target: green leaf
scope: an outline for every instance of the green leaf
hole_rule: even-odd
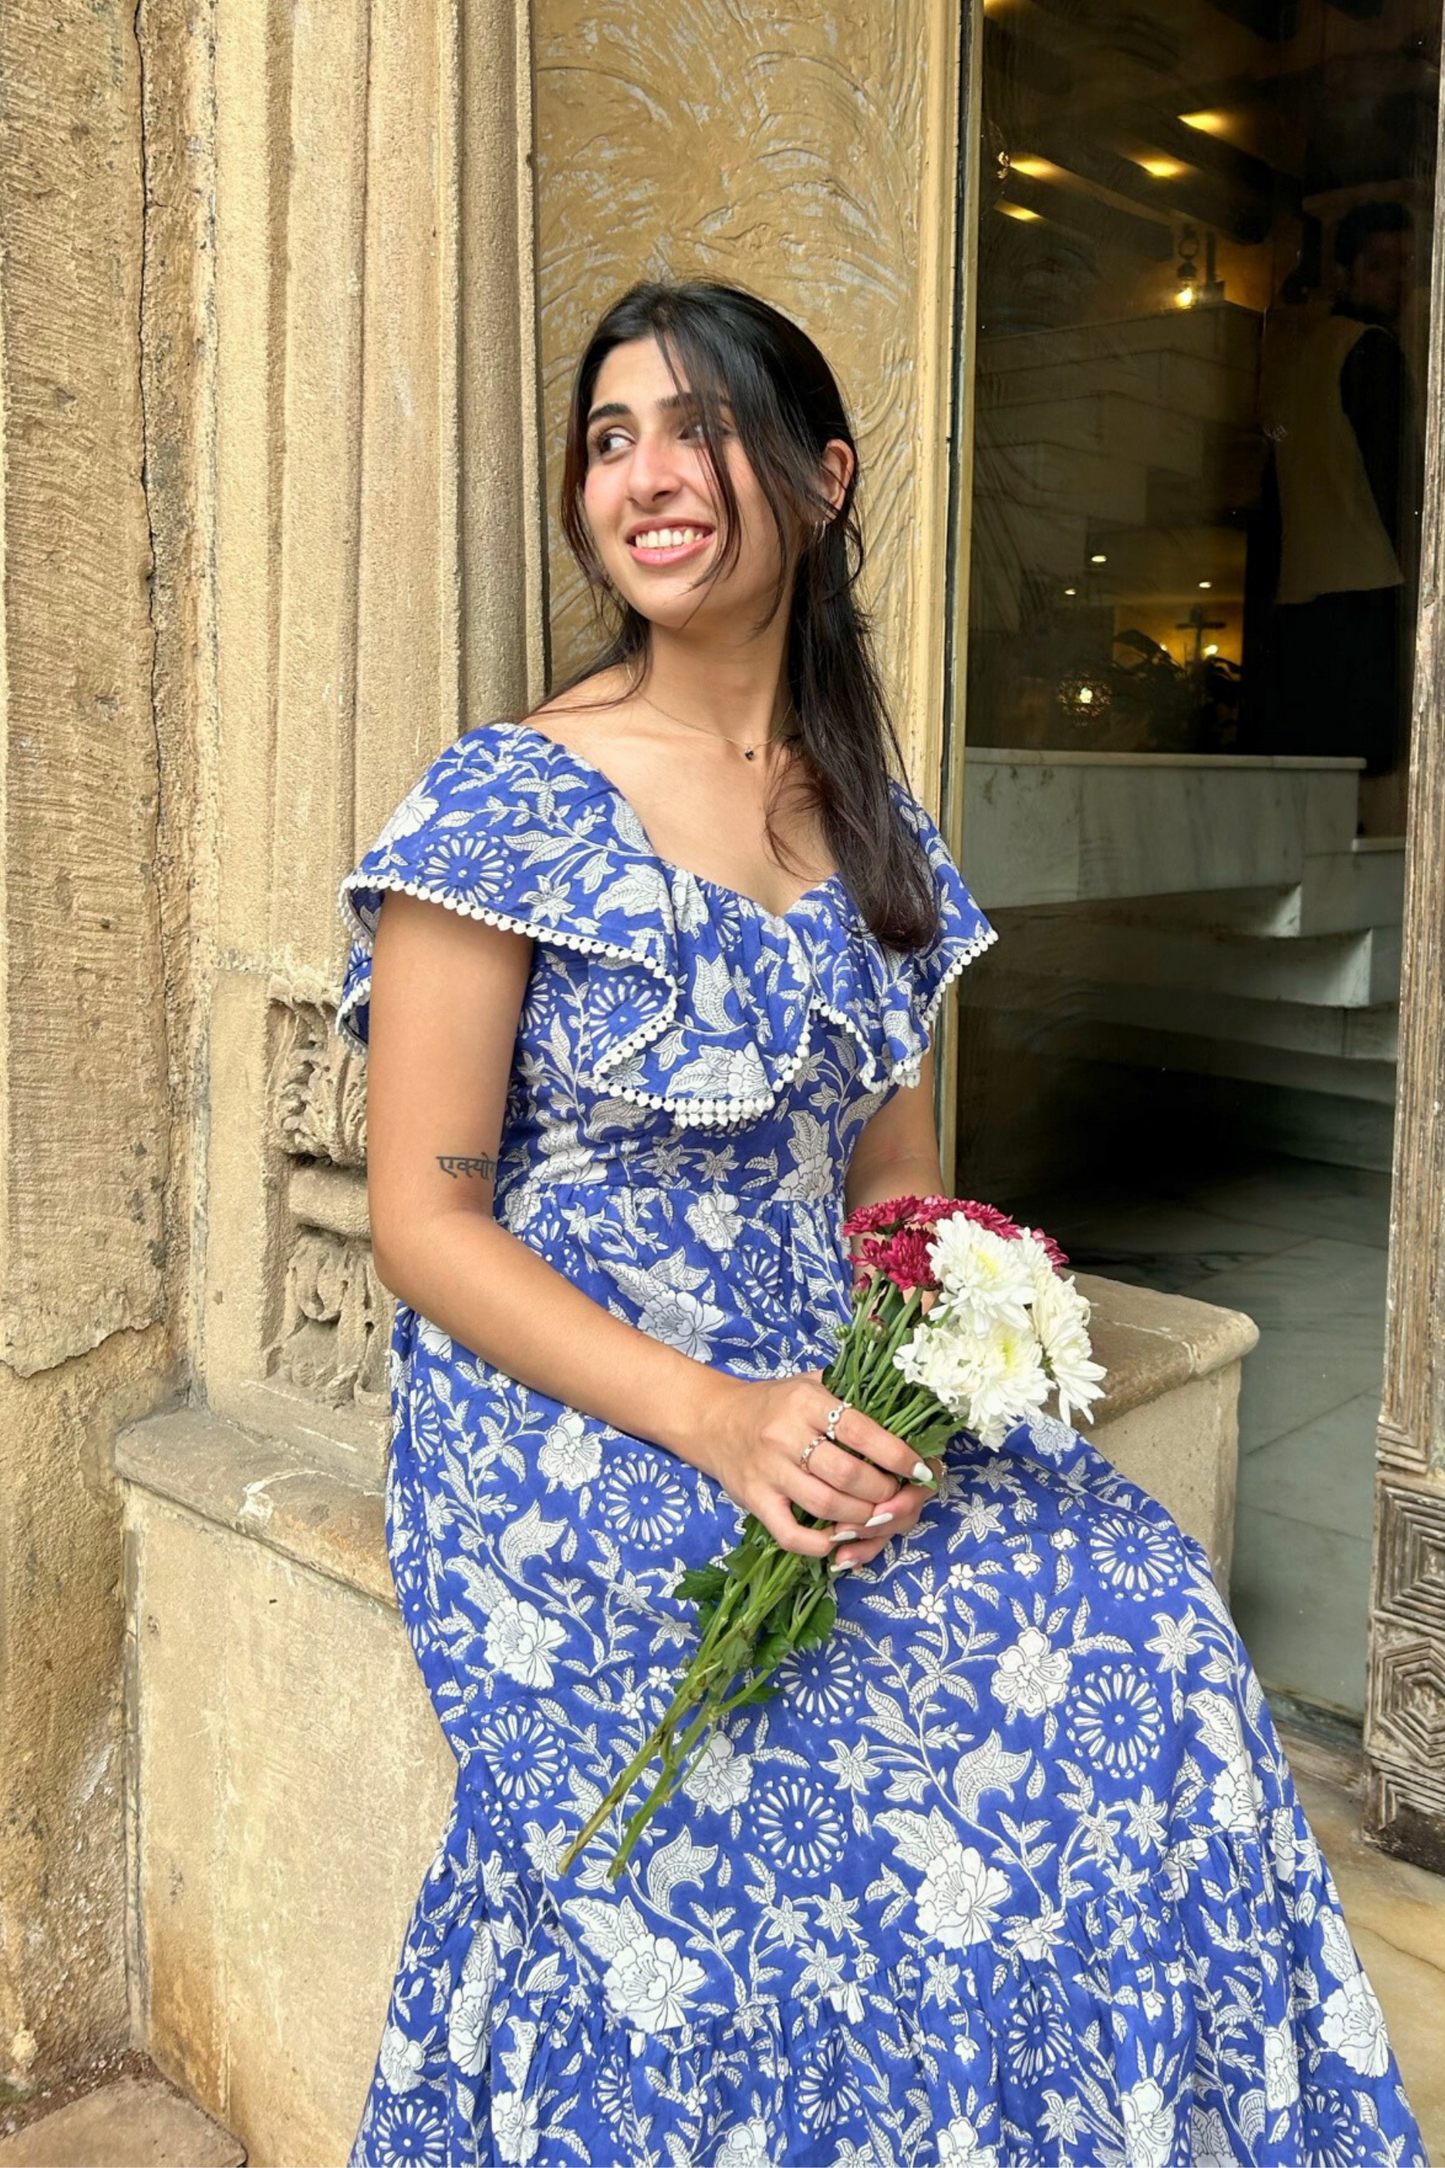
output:
[[[931,1424],[908,1442],[921,1458],[928,1459],[940,1456],[950,1440],[956,1436],[961,1426],[952,1417],[946,1417]]]
[[[726,1588],[728,1575],[721,1565],[709,1565],[704,1567],[688,1569],[681,1575],[672,1592],[674,1598],[701,1602],[716,1602]]]
[[[759,1643],[751,1658],[751,1667],[763,1671],[771,1670],[794,1646],[788,1633],[779,1629],[766,1633]]]
[[[795,1646],[800,1649],[816,1647],[823,1642],[831,1631],[835,1622],[837,1609],[835,1598],[829,1593],[810,1610]]]

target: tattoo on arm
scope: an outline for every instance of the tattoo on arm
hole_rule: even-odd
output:
[[[497,1170],[497,1160],[486,1156],[473,1157],[454,1155],[437,1155],[438,1163],[442,1170],[453,1178],[463,1175],[476,1175],[486,1178],[494,1177]]]

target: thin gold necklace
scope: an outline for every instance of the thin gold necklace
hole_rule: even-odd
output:
[[[639,697],[657,713],[685,727],[689,727],[735,746],[739,743],[731,739],[724,733],[710,730],[705,726],[698,725],[664,710],[644,692],[639,692]],[[741,747],[745,757],[750,761],[754,759],[757,747],[753,745]]]

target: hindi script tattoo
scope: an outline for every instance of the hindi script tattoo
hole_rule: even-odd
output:
[[[437,1155],[439,1165],[443,1171],[454,1178],[464,1175],[477,1175],[487,1178],[493,1177],[497,1170],[497,1160],[486,1156]]]

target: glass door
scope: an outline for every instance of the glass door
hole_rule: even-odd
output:
[[[1146,7],[1075,0],[986,0],[982,41],[967,625],[956,642],[965,767],[964,867],[1001,940],[962,981],[957,1116],[959,1181],[1055,1232],[1079,1269],[1248,1311],[1263,1337],[1245,1364],[1232,1606],[1259,1672],[1274,1691],[1354,1717],[1363,1709],[1374,1437],[1381,1389],[1411,667],[1419,572],[1422,413],[1441,8],[1415,0],[1171,0]]]

